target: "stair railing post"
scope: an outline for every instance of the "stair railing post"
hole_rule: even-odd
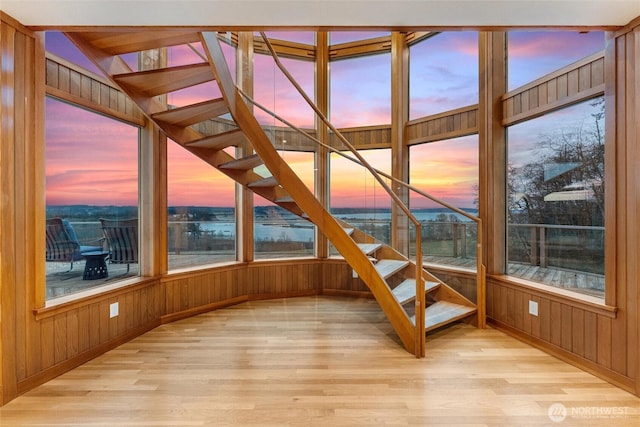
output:
[[[425,329],[426,302],[425,287],[422,271],[423,271],[423,260],[421,244],[422,243],[421,234],[421,227],[420,223],[415,223],[416,233],[416,258],[415,263],[416,267],[415,278],[416,285],[415,316],[415,356],[419,358],[424,357],[426,352],[425,345],[426,338]]]
[[[486,327],[486,268],[483,263],[483,249],[482,222],[479,218],[476,222],[477,224],[477,251],[476,249],[477,273],[476,296],[477,318],[478,328],[482,329]]]

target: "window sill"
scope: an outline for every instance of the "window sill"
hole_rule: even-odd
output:
[[[603,298],[596,297],[582,294],[576,292],[515,277],[506,275],[487,275],[487,279],[498,282],[501,285],[515,289],[526,289],[534,295],[542,297],[578,308],[600,315],[611,318],[616,318],[618,307],[607,305]]]

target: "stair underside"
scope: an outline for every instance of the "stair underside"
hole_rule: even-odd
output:
[[[240,129],[235,129],[206,137],[184,144],[189,147],[208,148],[220,150],[232,146],[238,146],[246,140],[244,135]]]
[[[116,55],[136,52],[191,43],[195,43],[200,42],[199,33],[192,31],[169,31],[165,30],[153,31],[148,31],[133,32],[113,31],[83,32],[82,36],[96,48],[112,55]]]
[[[183,107],[168,110],[154,114],[152,118],[156,121],[170,125],[181,127],[185,127],[217,117],[228,112],[227,106],[222,98],[218,98]]]
[[[438,301],[426,308],[425,317],[425,331],[428,332],[453,322],[464,318],[473,314],[477,311],[475,307],[464,306],[459,304],[452,303],[448,301]],[[415,316],[412,316],[411,320],[415,325]]]
[[[256,154],[242,158],[238,159],[219,165],[219,169],[236,170],[249,170],[259,166],[263,164],[263,160]]]
[[[114,80],[119,84],[130,88],[145,96],[150,97],[168,93],[214,80],[214,76],[208,63],[202,63],[183,66],[151,70],[119,75],[114,76]]]

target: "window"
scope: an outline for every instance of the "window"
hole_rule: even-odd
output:
[[[410,181],[411,185],[469,214],[477,216],[479,164],[478,153],[478,135],[417,145],[410,147]],[[413,192],[410,202],[411,211],[422,224],[422,245],[423,257],[426,262],[476,269],[477,226],[475,222],[458,213]]]
[[[391,198],[369,171],[353,162],[333,152],[330,158],[330,197],[331,213],[336,217],[342,219],[351,225],[387,244],[391,242]],[[391,149],[379,149],[377,150],[360,150],[360,154],[372,167],[390,175],[391,163]],[[385,180],[386,184],[391,187],[389,180]],[[347,151],[347,155],[353,156]]]
[[[101,219],[113,220],[138,219],[138,128],[52,99],[46,99],[46,217],[48,221],[47,231],[46,298],[51,299],[138,275],[137,221],[127,229],[127,243],[112,240],[101,223]],[[128,254],[125,259],[114,252],[115,245]],[[56,223],[55,218],[61,219],[62,228]]]
[[[313,256],[314,252],[315,233],[314,226],[311,222],[296,215],[279,206],[274,204],[255,194],[254,199],[254,253],[256,259],[265,259]],[[280,151],[281,155],[286,162],[303,181],[312,192],[314,187],[314,153],[310,152],[288,151]],[[256,172],[265,177],[271,175],[268,171],[257,168]]]
[[[310,256],[314,254],[315,233],[313,224],[308,221],[257,195],[254,198],[254,255],[256,259],[266,259]],[[255,98],[257,102],[296,126],[305,129],[314,129],[314,112],[276,65],[272,57],[265,55],[256,55],[254,59],[255,69]],[[265,132],[280,155],[302,180],[313,193],[314,190],[314,153],[301,151],[297,143],[302,139],[298,133],[267,113],[255,108],[255,113]],[[283,65],[310,98],[314,97],[314,63],[295,59],[279,58]],[[264,177],[272,176],[265,166],[260,166],[254,171]],[[316,143],[310,143],[313,148]]]
[[[380,54],[331,62],[330,89],[330,121],[337,128],[387,124],[391,122],[391,77],[390,54]]]
[[[410,116],[411,120],[478,103],[478,36],[476,32],[446,32],[441,33],[415,44],[410,47],[410,74],[409,78],[410,86]]]
[[[604,294],[604,193],[605,189],[604,170],[604,97],[591,100],[508,128],[508,274],[554,286],[562,286],[578,292],[600,296]]]
[[[276,65],[272,57],[265,55],[255,55],[254,60],[255,68],[254,72],[255,78],[254,99],[263,106],[295,125],[306,129],[313,128],[315,115],[312,109]],[[279,58],[282,64],[304,90],[307,96],[313,99],[314,95],[314,62],[283,58]],[[260,123],[266,126],[265,131],[276,145],[283,141],[274,139],[274,129],[267,126],[279,127],[286,126],[258,108],[254,108],[255,114]]]
[[[170,270],[196,267],[217,262],[232,261],[236,259],[236,225],[235,202],[235,183],[214,168],[174,142],[168,141],[168,266]]]

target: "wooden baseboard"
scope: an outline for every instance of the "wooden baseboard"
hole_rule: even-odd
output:
[[[245,302],[249,299],[246,295],[241,296],[197,307],[161,316],[160,321],[163,324],[170,323],[175,321],[211,311],[231,306]]]
[[[488,318],[487,323],[499,330],[504,332],[517,339],[543,351],[580,369],[590,373],[632,394],[639,396],[636,392],[635,384],[634,380],[630,378],[610,370],[599,365],[594,362],[577,355],[557,346],[534,337],[508,325],[494,319]]]
[[[355,291],[349,290],[331,289],[323,288],[320,295],[333,296],[346,297],[357,298],[361,298],[374,299],[373,295],[368,291]]]
[[[289,292],[268,293],[258,294],[253,294],[248,296],[248,301],[257,301],[264,300],[285,298],[302,297],[313,296],[318,295],[318,291],[314,289],[309,290],[304,290]]]
[[[155,328],[160,325],[159,318],[142,326],[136,328],[114,339],[75,356],[60,363],[52,366],[40,372],[17,383],[17,388],[18,396],[57,377],[62,374],[71,370],[137,337]]]

